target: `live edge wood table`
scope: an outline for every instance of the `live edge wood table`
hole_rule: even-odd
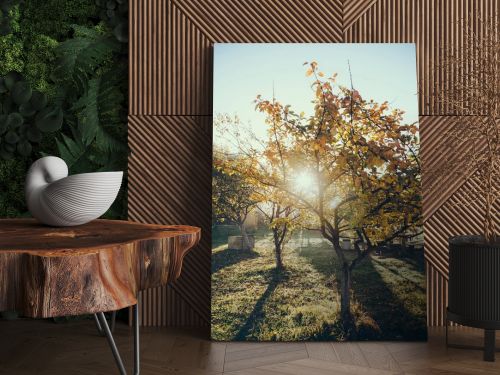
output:
[[[168,284],[180,276],[183,258],[200,240],[200,229],[196,227],[154,225],[112,220],[95,220],[82,226],[55,228],[42,225],[32,219],[0,219],[0,311],[14,310],[25,316],[35,318],[45,318],[71,315],[94,314],[98,328],[107,338],[121,374],[127,374],[104,313],[132,306],[134,333],[134,374],[140,374],[139,350],[139,323],[137,295],[139,291]]]

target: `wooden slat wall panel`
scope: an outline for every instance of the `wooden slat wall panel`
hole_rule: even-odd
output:
[[[238,0],[215,0],[208,3],[201,0],[173,0],[173,2],[185,15],[198,24],[208,38],[214,42],[270,43],[317,42],[342,42],[342,1],[334,1],[310,0],[302,2],[291,0],[256,0],[249,2]]]
[[[170,1],[149,0],[131,1],[130,29],[131,35],[129,48],[130,68],[129,114],[156,115],[165,114],[174,115],[211,114],[212,96],[211,92],[212,56],[211,41]]]
[[[482,233],[482,219],[484,215],[484,202],[474,199],[473,193],[477,187],[477,180],[474,176],[465,183],[450,197],[446,201],[432,216],[426,219],[424,224],[426,248],[426,258],[433,266],[438,271],[446,278],[448,278],[448,250],[447,246],[448,238],[452,236],[467,234]],[[496,219],[496,224],[497,232],[500,227],[500,219],[497,214]],[[496,201],[494,209],[499,213],[500,207],[500,203]]]
[[[197,1],[193,0],[135,0],[130,3],[131,8],[130,25],[131,34],[130,53],[130,91],[129,114],[164,115],[212,115],[212,42],[340,42],[342,38],[342,9],[340,0],[325,3],[321,0],[310,0],[301,4],[293,0],[276,0],[271,2],[264,0],[248,2],[236,0]]]
[[[445,323],[445,312],[448,300],[447,279],[438,271],[434,268],[430,262],[426,262],[426,272],[427,286],[426,290],[427,294],[427,318],[428,326],[443,326]]]
[[[164,116],[130,115],[129,120],[129,144],[131,151],[129,159],[129,173],[132,177],[129,182],[129,219],[138,221],[153,223],[184,223],[202,227],[202,239],[197,248],[187,255],[184,261],[182,277],[172,286],[141,292],[140,300],[142,304],[142,325],[208,325],[210,313],[210,231],[211,209],[210,205],[211,183],[211,117],[195,116]]]
[[[350,28],[367,10],[371,8],[371,6],[377,2],[377,0],[344,0],[343,5],[343,28],[344,32]]]
[[[186,259],[184,273],[174,286],[146,292],[141,294],[143,325],[209,325],[210,271],[210,186],[213,42],[415,42],[417,49],[417,67],[419,83],[419,107],[424,165],[439,163],[439,139],[451,122],[449,110],[432,99],[442,73],[433,71],[441,55],[441,45],[452,46],[458,52],[463,46],[463,26],[459,21],[470,14],[495,15],[500,9],[500,2],[488,0],[337,0],[330,1],[262,0],[250,1],[230,0],[130,0],[130,68],[129,141],[132,152],[129,165],[129,217],[134,220],[167,223],[179,222],[203,226],[204,234],[201,246]],[[464,231],[478,231],[480,212],[478,207],[462,212],[452,203],[454,199],[468,199],[467,192],[471,187],[459,180],[450,177],[440,184],[447,187],[439,195],[432,191],[424,196],[424,207],[428,292],[428,317],[430,326],[443,324],[446,303],[447,257],[447,236]],[[465,213],[475,219],[467,226]],[[464,217],[458,224],[455,217]]]
[[[417,44],[417,62],[419,82],[419,115],[452,115],[450,109],[439,103],[433,98],[440,88],[437,83],[444,81],[442,76],[443,72],[434,72],[436,66],[439,62],[443,52],[443,48],[452,48],[455,53],[461,51],[465,40],[464,27],[471,27],[476,32],[480,32],[478,21],[468,25],[468,16],[476,16],[491,17],[497,14],[500,9],[500,1],[481,0],[378,0],[367,7],[357,20],[345,29],[345,42],[372,43],[380,42],[385,43],[410,42]],[[446,80],[453,80],[460,72],[456,71],[454,76],[447,76]]]

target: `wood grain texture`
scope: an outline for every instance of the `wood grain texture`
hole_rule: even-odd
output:
[[[33,219],[1,219],[0,224],[0,272],[2,276],[0,286],[0,311],[15,310],[28,317],[41,318],[83,314],[116,310],[136,304],[137,291],[173,282],[180,276],[184,256],[200,240],[200,229],[195,227],[151,225],[123,221],[105,220],[96,220],[82,226],[57,228],[41,225]]]
[[[201,176],[195,190],[192,183],[184,183],[186,176],[192,176],[193,164],[205,165],[210,159],[210,120],[212,113],[212,96],[213,42],[265,43],[270,42],[298,42],[393,43],[404,42],[416,44],[419,106],[422,140],[422,155],[428,165],[439,162],[440,151],[436,149],[453,113],[434,99],[434,93],[441,88],[436,83],[443,78],[452,80],[455,76],[445,77],[436,67],[445,45],[459,52],[464,44],[464,28],[460,21],[470,15],[494,16],[500,12],[500,2],[488,0],[339,0],[327,1],[317,0],[299,1],[293,0],[257,1],[219,0],[132,0],[130,16],[130,119],[131,169],[129,178],[133,193],[129,204],[130,216],[133,220],[172,223],[178,218],[209,230],[210,177]],[[469,210],[469,224],[456,223],[454,208],[444,205],[452,198],[468,199],[459,189],[467,189],[460,180],[450,178],[442,182],[443,189],[424,195],[424,211],[428,277],[429,325],[443,324],[446,299],[447,259],[447,235],[463,230],[476,230],[480,219],[480,211]],[[187,258],[186,273],[174,286],[141,294],[146,316],[145,324],[207,325],[209,321],[209,266],[210,242],[202,242],[203,250]],[[200,210],[182,211],[178,202],[188,199],[182,189],[190,192]],[[147,176],[144,170],[150,162],[166,164],[154,167],[155,175]],[[192,150],[189,161],[181,160],[175,150]],[[196,149],[194,137],[205,146]]]

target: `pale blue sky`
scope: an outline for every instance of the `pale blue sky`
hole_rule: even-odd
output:
[[[272,98],[273,83],[276,99],[285,104],[290,104],[295,112],[305,111],[306,115],[311,114],[313,93],[311,88],[312,78],[305,76],[306,68],[304,62],[317,61],[320,70],[327,76],[337,73],[337,83],[350,87],[348,59],[350,63],[354,86],[364,98],[373,99],[378,102],[388,101],[391,108],[399,108],[405,111],[405,121],[409,123],[418,121],[418,113],[415,44],[249,44],[217,43],[214,47],[214,113],[237,114],[242,121],[251,125],[256,134],[264,134],[263,115],[255,111],[253,101],[259,93],[264,98]]]

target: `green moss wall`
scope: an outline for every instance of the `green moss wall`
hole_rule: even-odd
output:
[[[127,153],[128,43],[128,5],[126,0],[97,1],[93,0],[5,0],[0,6],[0,217],[28,216],[24,200],[24,179],[28,168],[33,161],[45,155],[53,155],[61,157],[66,161],[72,173],[114,170],[126,170]],[[107,214],[107,218],[126,218],[126,179],[119,196]]]

